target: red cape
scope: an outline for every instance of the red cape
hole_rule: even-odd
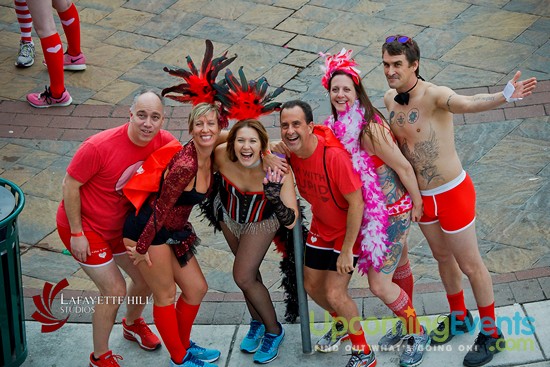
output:
[[[345,150],[345,148],[341,142],[335,136],[332,130],[328,127],[324,125],[319,125],[315,124],[314,127],[313,133],[319,136],[324,138],[326,146],[339,147]]]
[[[176,153],[181,150],[182,146],[178,140],[173,140],[168,143],[151,154],[143,163],[133,176],[126,184],[123,188],[123,193],[130,201],[136,209],[136,215],[141,207],[150,194],[159,190],[160,182],[162,175],[168,164]]]

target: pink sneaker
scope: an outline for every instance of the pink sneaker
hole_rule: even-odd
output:
[[[45,91],[41,93],[31,93],[26,96],[27,101],[34,107],[38,108],[59,107],[69,106],[72,102],[72,99],[66,88],[60,98],[56,98],[52,97],[49,87],[46,87]]]
[[[77,71],[85,70],[86,68],[86,59],[83,53],[80,53],[80,54],[76,56],[72,56],[66,53],[64,55],[64,70]]]

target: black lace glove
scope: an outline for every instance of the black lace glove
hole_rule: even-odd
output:
[[[274,211],[277,218],[282,225],[287,226],[293,223],[296,215],[294,211],[284,205],[280,198],[280,194],[282,186],[282,183],[268,182],[266,185],[264,182],[264,192],[266,197],[274,207]]]

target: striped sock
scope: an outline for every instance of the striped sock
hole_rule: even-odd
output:
[[[32,32],[32,17],[28,8],[27,4],[25,0],[14,0],[15,10],[19,24],[21,35],[21,41],[28,43],[32,43],[31,30]]]
[[[410,260],[406,264],[396,268],[396,269],[393,275],[392,282],[397,285],[407,293],[408,297],[412,300],[413,298],[414,282],[414,278],[411,269],[410,264]]]
[[[405,321],[405,326],[408,334],[421,334],[422,330],[418,321],[415,310],[410,299],[405,291],[402,289],[397,299],[391,303],[386,305],[394,312],[394,314]]]

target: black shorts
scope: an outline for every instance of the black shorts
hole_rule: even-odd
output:
[[[151,245],[152,246],[167,244],[171,246],[179,263],[182,267],[186,265],[189,260],[193,257],[196,251],[195,248],[200,242],[199,238],[195,235],[191,226],[180,231],[170,231],[163,227],[156,233]],[[152,208],[148,205],[143,205],[138,214],[133,211],[127,216],[123,229],[123,237],[130,239],[136,242],[138,241],[148,221],[152,214]],[[182,246],[186,249],[181,250]]]
[[[137,242],[152,214],[152,208],[148,205],[144,204],[138,214],[136,216],[135,211],[131,212],[126,219],[123,229],[123,237]],[[192,230],[183,229],[182,231],[170,231],[163,227],[162,227],[156,233],[151,245],[159,245],[164,244],[171,238],[179,241],[183,241],[193,233]]]
[[[304,265],[310,268],[318,270],[326,270],[337,271],[336,265],[338,257],[341,254],[331,249],[321,249],[305,245],[305,249],[304,260]],[[358,261],[358,257],[354,256],[353,264],[355,268]],[[353,274],[353,271],[348,273]]]
[[[138,241],[148,221],[152,214],[152,210],[150,206],[146,204],[144,204],[138,214],[136,216],[135,211],[131,212],[126,219],[123,229],[123,237],[130,239],[136,242]],[[152,245],[157,245],[164,244],[170,238],[170,234],[165,228],[161,228],[156,234],[151,244]]]

